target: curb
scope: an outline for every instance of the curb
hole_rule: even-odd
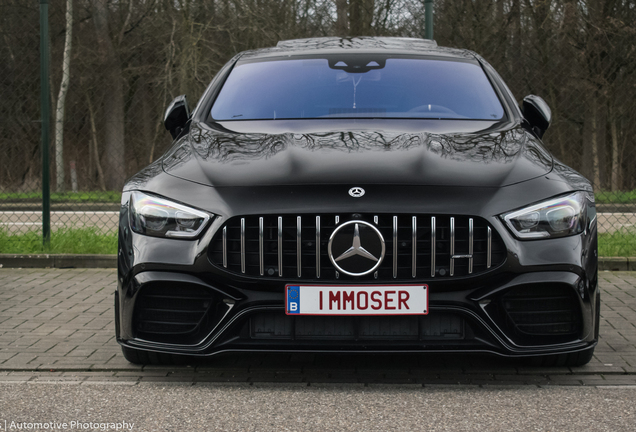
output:
[[[117,268],[117,255],[112,254],[108,255],[91,254],[77,255],[70,254],[66,255],[60,254],[0,254],[0,268]],[[600,257],[598,261],[599,265],[599,271],[636,271],[636,257]]]
[[[636,257],[599,257],[599,271],[636,271]]]
[[[117,268],[117,255],[111,254],[106,254],[102,255],[96,254],[90,254],[80,255],[70,254],[66,255],[60,254],[35,254],[31,255],[11,254],[0,254],[0,268]]]

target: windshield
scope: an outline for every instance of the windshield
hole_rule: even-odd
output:
[[[211,115],[214,120],[261,120],[284,119],[352,118],[464,119],[485,120],[498,120],[504,116],[504,110],[492,86],[480,65],[472,62],[408,58],[387,58],[351,55],[346,57],[282,60],[274,60],[237,64],[229,75],[212,108]]]

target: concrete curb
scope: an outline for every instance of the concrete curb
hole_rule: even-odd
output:
[[[96,254],[75,255],[73,254],[66,255],[60,254],[35,254],[31,255],[11,254],[0,254],[0,268],[117,268],[117,256],[113,254],[106,254],[102,255]]]
[[[601,271],[605,270],[610,271],[636,271],[636,257],[599,257],[599,270]]]
[[[117,255],[112,255],[87,254],[83,255],[41,254],[26,255],[24,254],[0,254],[0,268],[117,268]],[[599,271],[636,271],[636,257],[599,257]]]

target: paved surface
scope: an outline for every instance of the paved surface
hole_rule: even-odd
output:
[[[629,230],[633,232],[636,226],[636,213],[598,213],[598,233],[610,233],[619,230]]]
[[[409,386],[373,385],[368,387],[318,384],[312,386],[257,384],[222,385],[214,384],[187,386],[182,384],[174,385],[140,384],[135,386],[35,384],[0,385],[0,428],[6,419],[8,429],[12,423],[67,423],[69,430],[107,430],[136,431],[324,431],[557,431],[633,431],[636,423],[636,388],[628,389],[555,387],[538,389],[513,387],[503,388],[426,388]],[[51,430],[44,427],[30,429],[25,430]],[[79,427],[71,422],[77,422],[88,427]]]
[[[252,382],[345,383],[382,383],[500,385],[510,384],[547,386],[552,385],[636,385],[636,272],[600,272],[603,304],[600,341],[592,363],[580,368],[532,368],[515,361],[484,355],[353,355],[299,354],[228,354],[215,357],[210,362],[192,367],[143,367],[130,364],[124,359],[114,338],[113,301],[116,274],[115,270],[79,269],[0,269],[0,382],[49,380],[104,381]]]

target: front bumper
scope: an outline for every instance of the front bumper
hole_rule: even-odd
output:
[[[229,351],[348,352],[487,352],[505,356],[518,357],[576,352],[596,346],[598,336],[598,314],[600,299],[597,279],[596,226],[591,224],[584,234],[558,239],[517,242],[495,217],[488,220],[505,245],[505,258],[501,264],[478,274],[451,278],[424,278],[370,282],[381,284],[426,283],[429,287],[429,315],[420,317],[288,317],[284,310],[284,289],[286,284],[303,284],[299,280],[282,278],[269,279],[233,274],[212,263],[208,249],[214,236],[228,219],[217,218],[199,240],[190,241],[156,238],[135,234],[130,229],[125,201],[120,220],[118,271],[118,288],[115,296],[117,340],[123,346],[140,350],[196,356],[208,356]],[[343,280],[319,283],[343,285]]]
[[[259,289],[257,285],[246,288],[223,283],[210,273],[191,273],[168,271],[145,270],[127,279],[121,278],[116,297],[118,304],[118,342],[127,347],[159,352],[205,356],[227,351],[352,352],[488,352],[506,356],[527,356],[578,351],[594,346],[597,340],[596,312],[599,306],[599,296],[596,278],[567,271],[544,271],[513,275],[499,273],[465,281],[427,282],[430,288],[429,315],[420,317],[327,317],[318,322],[312,317],[292,317],[284,314],[283,283],[278,290]],[[527,317],[513,321],[504,305],[509,299],[508,294],[519,290],[529,292],[548,285],[569,298],[574,323],[565,332],[549,335],[528,335]],[[192,314],[197,314],[188,329],[174,326],[175,318],[168,318],[168,328],[163,328],[149,317],[142,319],[140,309],[143,304],[148,305],[148,293],[166,297],[165,292],[199,298],[201,293],[207,293],[200,308],[193,308]],[[175,305],[178,300],[173,297],[165,301]]]

